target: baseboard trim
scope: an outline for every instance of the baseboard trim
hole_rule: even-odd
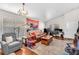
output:
[[[63,39],[70,40],[74,40],[74,38],[65,38]]]

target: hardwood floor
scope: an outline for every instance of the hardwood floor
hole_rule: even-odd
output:
[[[23,45],[23,47],[19,50],[15,52],[13,52],[17,55],[38,55],[36,53],[30,50],[26,47]],[[2,55],[2,52],[0,48],[0,55]]]
[[[23,45],[23,49],[22,47],[21,50],[16,51],[15,54],[18,55],[38,55],[36,53],[30,50],[26,47]]]
[[[0,50],[0,56],[2,53],[1,48]]]

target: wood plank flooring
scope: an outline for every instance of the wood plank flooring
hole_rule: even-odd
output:
[[[38,55],[36,53],[30,50],[26,47],[23,45],[23,47],[19,50],[15,52],[13,52],[17,55]],[[2,52],[0,48],[0,55],[2,55]]]

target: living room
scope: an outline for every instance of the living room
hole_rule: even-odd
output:
[[[75,53],[74,53],[65,50],[66,48],[67,43],[72,43],[72,49],[75,44],[75,40],[79,38],[75,38],[78,37],[79,37],[78,33],[79,31],[79,4],[77,3],[0,3],[0,55],[74,55],[78,54],[78,50],[77,49]],[[71,53],[68,53],[69,52]]]

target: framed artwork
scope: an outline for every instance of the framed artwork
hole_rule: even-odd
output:
[[[39,24],[39,20],[34,20],[30,18],[27,18],[26,21],[27,24],[31,26],[30,27],[34,28],[38,28]]]

